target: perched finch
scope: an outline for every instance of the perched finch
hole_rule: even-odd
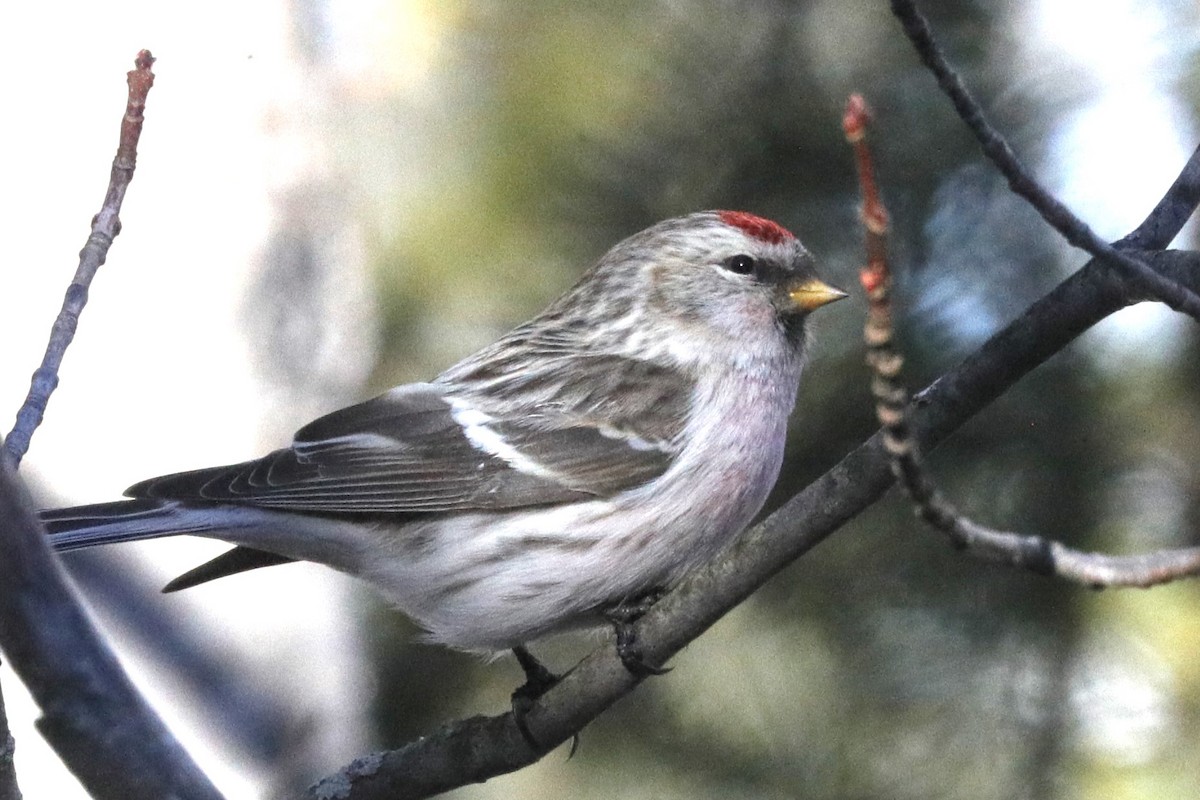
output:
[[[184,534],[221,539],[237,547],[170,583],[169,591],[260,566],[307,559],[364,578],[424,628],[432,641],[471,651],[518,650],[531,640],[558,631],[601,623],[607,610],[668,587],[729,544],[759,511],[780,470],[786,428],[805,358],[808,312],[846,295],[816,278],[811,255],[790,232],[774,222],[743,212],[708,211],[664,221],[617,244],[548,310],[428,382],[400,386],[366,402],[331,413],[299,429],[291,445],[255,461],[152,478],[130,488],[125,501],[42,512],[58,550]]]

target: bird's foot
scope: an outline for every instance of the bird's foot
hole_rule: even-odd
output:
[[[526,677],[525,683],[516,689],[511,696],[511,703],[514,722],[526,743],[535,751],[541,753],[546,749],[531,732],[526,721],[526,717],[534,702],[560,681],[560,676],[554,674],[540,662],[523,646],[513,647],[513,652]],[[575,754],[579,741],[578,732],[573,737],[568,759]]]
[[[646,663],[634,629],[633,623],[644,615],[665,593],[663,589],[655,589],[630,601],[624,601],[604,611],[604,615],[614,628],[616,639],[616,652],[626,670],[639,679],[651,676],[667,674],[672,668],[666,667],[656,667]]]

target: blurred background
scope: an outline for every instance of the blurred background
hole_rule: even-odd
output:
[[[893,220],[902,332],[913,387],[927,385],[1084,261],[1045,229],[983,161],[881,2],[496,2],[492,0],[216,0],[198,7],[120,0],[106,4],[18,3],[0,33],[7,189],[0,197],[8,256],[0,270],[0,409],[15,415],[106,184],[133,55],[146,46],[159,58],[136,175],[122,214],[125,229],[110,253],[23,471],[46,505],[106,500],[148,475],[246,459],[278,446],[311,417],[405,381],[428,378],[542,308],[613,243],[659,219],[703,208],[743,208],[778,220],[806,241],[830,281],[852,290],[861,256],[855,181],[839,118],[848,92],[864,91],[878,115],[873,139]],[[586,730],[574,759],[559,751],[528,770],[451,793],[454,798],[1194,798],[1200,790],[1200,588],[1190,582],[1145,591],[1092,592],[963,558],[918,524],[893,493],[755,594],[674,660],[670,676],[649,681]],[[492,663],[415,642],[418,631],[354,582],[312,565],[279,566],[163,598],[161,583],[223,549],[213,543],[169,540],[70,558],[73,575],[136,678],[229,797],[284,797],[368,750],[394,747],[461,716],[504,711],[520,673],[509,658]],[[958,504],[981,521],[1090,548],[1127,552],[1200,543],[1200,343],[1193,324],[1147,304],[1113,316],[1017,385],[928,459]],[[996,123],[1044,182],[1110,240],[1137,226],[1197,144],[1199,10],[1195,3],[1145,0],[984,2],[922,2],[949,53]],[[818,315],[818,349],[801,390],[776,506],[875,430],[859,341],[864,304],[859,296]],[[2,673],[27,797],[83,797],[40,742],[18,680]],[[568,640],[534,649],[560,671],[595,643]]]

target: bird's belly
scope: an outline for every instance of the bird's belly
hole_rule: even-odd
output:
[[[428,630],[430,640],[468,650],[499,651],[560,630],[597,622],[596,609],[672,584],[690,569],[709,560],[748,524],[761,507],[778,473],[782,452],[784,419],[759,419],[729,423],[696,442],[704,447],[683,454],[662,477],[612,498],[543,509],[455,515],[409,524],[376,539],[382,549],[365,553],[361,574],[377,585],[400,608]]]

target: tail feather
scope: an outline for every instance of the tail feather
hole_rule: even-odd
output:
[[[143,540],[181,534],[196,534],[212,530],[212,526],[193,515],[177,514],[178,503],[153,499],[135,499],[61,509],[43,510],[39,515],[48,532],[52,547],[61,552],[107,544]]]
[[[224,538],[219,532],[227,532],[237,526],[228,514],[211,513],[173,501],[151,498],[134,499],[58,509],[42,510],[39,515],[48,533],[52,547],[60,553],[94,546],[151,539],[184,534],[205,535]],[[252,547],[238,546],[180,576],[164,586],[163,592],[173,592],[248,570],[290,562],[296,559]]]
[[[293,562],[293,558],[244,546],[237,546],[173,579],[163,587],[162,593],[170,593],[193,587],[220,578],[259,568]]]

